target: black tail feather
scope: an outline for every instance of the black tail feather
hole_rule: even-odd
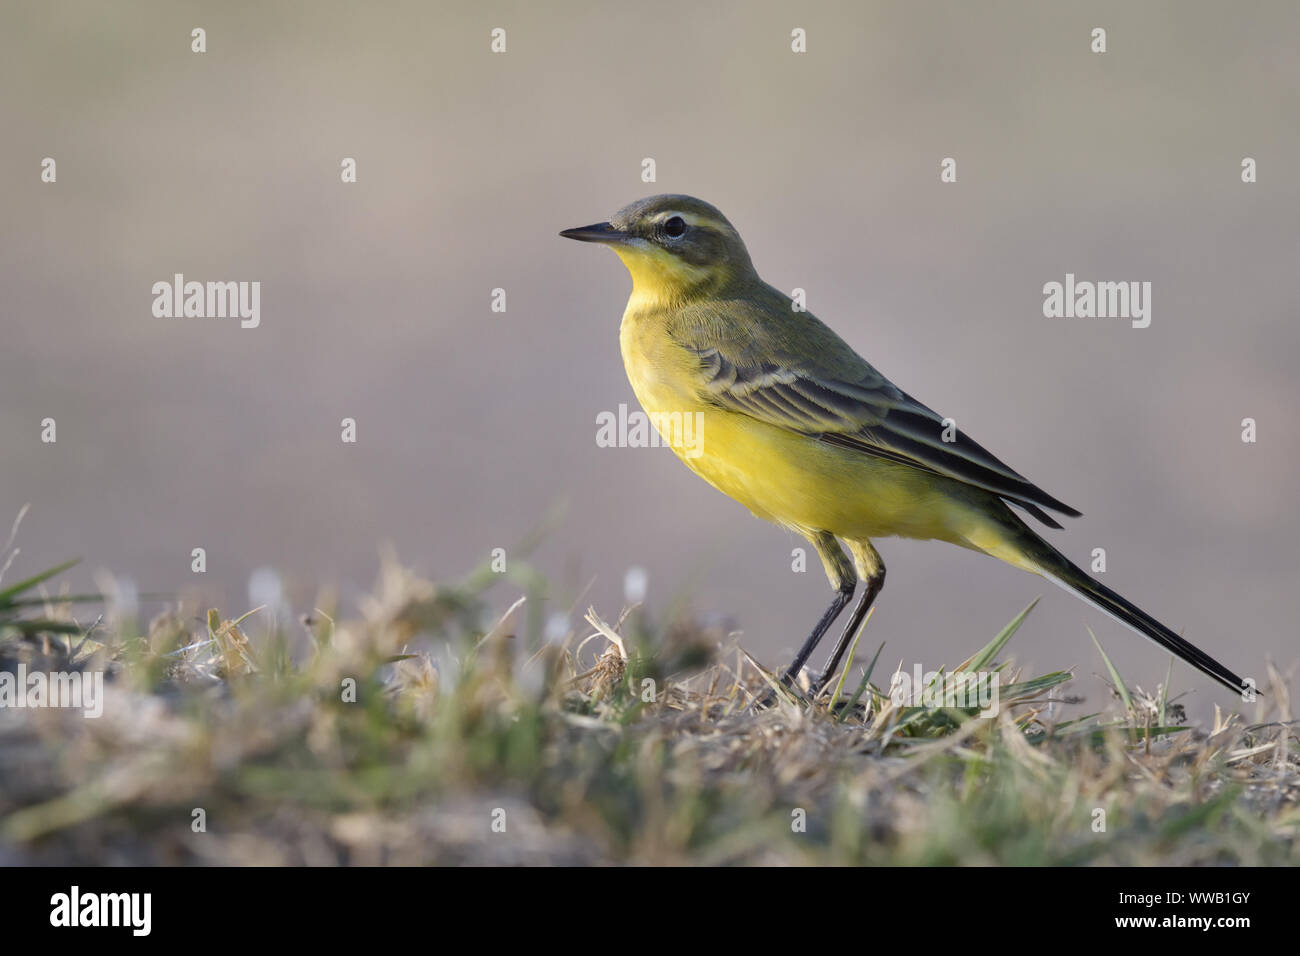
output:
[[[1046,548],[1052,559],[1040,561],[1042,573],[1130,628],[1186,662],[1202,673],[1238,694],[1248,691],[1258,692],[1230,669],[1168,628],[1119,594],[1102,584],[1074,565],[1035,536],[1040,545],[1039,552]]]

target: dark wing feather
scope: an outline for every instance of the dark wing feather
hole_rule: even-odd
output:
[[[1081,513],[1039,489],[958,429],[952,432],[953,441],[945,441],[943,418],[896,387],[859,358],[851,366],[854,380],[828,375],[821,369],[806,369],[764,360],[745,362],[732,359],[717,346],[692,348],[699,358],[703,393],[714,404],[834,444],[967,483],[999,495],[1053,528],[1061,526],[1041,509],[1046,508],[1075,518]],[[832,344],[843,345],[836,337]]]

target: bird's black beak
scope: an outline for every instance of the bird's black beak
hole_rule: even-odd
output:
[[[611,243],[617,242],[628,237],[628,234],[616,228],[609,222],[601,222],[587,226],[565,230],[559,233],[561,237],[588,242]]]

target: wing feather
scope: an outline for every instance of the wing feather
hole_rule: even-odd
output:
[[[699,358],[702,392],[713,403],[773,424],[841,446],[983,488],[1021,507],[1050,526],[1061,526],[1041,510],[1045,508],[1073,517],[1081,513],[1042,491],[958,429],[948,429],[946,441],[943,418],[893,385],[862,360],[853,366],[856,380],[827,375],[823,370],[797,368],[771,361],[743,362],[732,358],[715,346],[693,348]]]

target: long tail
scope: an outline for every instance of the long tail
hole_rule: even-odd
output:
[[[1207,676],[1238,694],[1248,691],[1257,692],[1234,672],[1177,634],[1119,594],[1099,582],[1067,559],[1008,510],[1002,524],[1003,537],[995,543],[987,541],[979,548],[1012,564],[1040,575],[1074,594],[1134,631],[1177,656]]]
[[[1043,542],[1043,547],[1050,551],[1054,561],[1046,562],[1036,555],[1037,572],[1178,657],[1217,682],[1239,694],[1250,689],[1237,674],[1177,634],[1119,594],[1099,582]]]

